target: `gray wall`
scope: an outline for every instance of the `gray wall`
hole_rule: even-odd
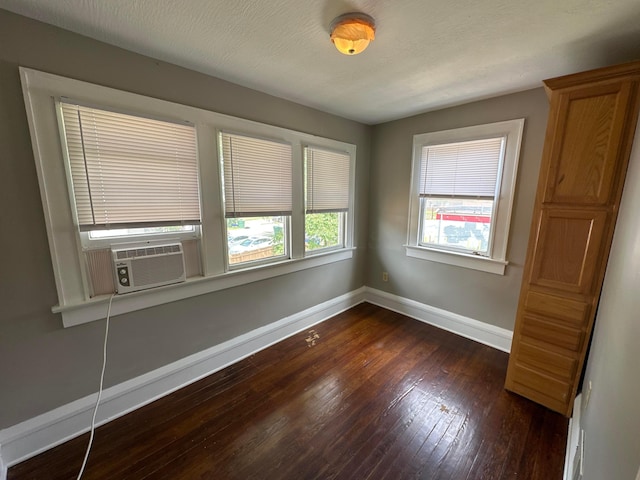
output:
[[[548,112],[548,102],[541,88],[516,94],[508,95],[424,114],[375,126],[373,131],[370,187],[369,256],[366,285],[507,329],[513,329],[534,201]],[[407,257],[402,246],[407,240],[409,193],[412,158],[412,136],[416,134],[507,120],[517,118],[526,118],[507,256],[509,264],[503,276]],[[382,271],[389,272],[389,282],[382,282]]]
[[[106,386],[116,384],[266,324],[362,286],[364,281],[367,221],[368,171],[371,128],[366,126],[98,42],[69,32],[0,10],[0,197],[3,207],[0,211],[2,265],[0,269],[0,428],[4,428],[96,391],[98,383],[104,322],[95,322],[63,330],[61,319],[49,311],[57,301],[41,203],[18,71],[18,66],[25,66],[86,81],[356,144],[358,151],[356,187],[356,239],[358,250],[353,259],[113,318],[110,339]]]
[[[483,101],[376,126],[372,174],[369,180],[369,156],[372,128],[108,45],[0,10],[0,193],[4,205],[13,206],[1,212],[0,251],[4,252],[0,281],[0,386],[0,429],[96,391],[103,321],[63,330],[60,318],[49,311],[57,302],[39,192],[18,73],[20,65],[253,120],[354,143],[358,146],[356,252],[355,259],[114,318],[105,384],[116,384],[328,299],[366,284],[505,328],[512,328],[548,108],[542,89]],[[527,117],[509,249],[510,264],[504,277],[408,258],[401,247],[406,238],[412,134],[521,117]],[[390,272],[390,283],[380,283],[381,270]],[[367,245],[373,250],[366,259]]]
[[[585,480],[618,479],[634,479],[640,468],[640,380],[638,354],[640,339],[640,217],[637,210],[640,203],[640,130],[636,134],[635,149],[631,159],[605,279],[599,305],[591,348],[585,375],[585,384],[591,380],[593,388],[588,404],[584,407],[581,423],[585,431]]]
[[[96,391],[100,364],[103,321],[63,330],[60,319],[49,310],[57,302],[39,192],[17,68],[21,65],[75,78],[358,144],[357,200],[357,252],[353,261],[345,261],[113,318],[106,384],[116,384],[348,291],[367,285],[512,330],[525,255],[548,108],[543,89],[505,96],[387,123],[371,128],[132,53],[0,10],[0,202],[0,253],[0,429],[16,423]],[[521,117],[526,121],[508,253],[510,264],[504,277],[405,257],[402,246],[406,240],[412,135],[421,133]],[[637,149],[629,174],[586,373],[595,387],[582,421],[586,434],[586,480],[633,478],[640,462],[640,417],[637,411],[640,393],[637,377],[637,346],[640,342],[640,300],[637,294],[640,283],[639,222],[633,206],[640,204],[640,159]],[[390,272],[389,283],[381,283],[381,271]],[[369,179],[370,138],[373,152]]]
[[[513,329],[533,207],[548,111],[548,104],[543,88],[446,109],[375,126],[373,130],[370,187],[369,257],[366,285],[509,329]],[[525,116],[526,120],[508,252],[509,266],[504,277],[407,257],[402,246],[406,241],[412,146],[411,135]],[[585,374],[585,382],[592,381],[593,390],[581,422],[585,432],[585,480],[619,479],[633,480],[640,468],[640,385],[638,373],[638,347],[640,343],[640,217],[640,132],[637,131],[634,154],[631,160],[621,207]],[[381,282],[381,271],[389,271],[389,283]]]

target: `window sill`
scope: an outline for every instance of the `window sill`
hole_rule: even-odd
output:
[[[300,259],[286,260],[281,262],[233,271],[213,276],[191,278],[184,282],[121,295],[115,295],[112,303],[111,316],[119,315],[196,296],[226,289],[258,281],[352,258],[355,248],[345,248],[338,251],[333,251]],[[53,313],[61,313],[64,327],[69,327],[105,318],[110,295],[102,295],[78,304],[68,305],[57,305],[52,308]]]
[[[445,251],[410,245],[405,245],[406,251],[406,255],[410,257],[442,263],[486,272],[500,275],[504,275],[505,268],[508,263],[507,261],[472,255],[455,252]]]

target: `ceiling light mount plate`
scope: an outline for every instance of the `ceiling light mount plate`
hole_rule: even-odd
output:
[[[369,44],[375,37],[375,22],[373,18],[367,14],[356,12],[341,15],[335,18],[330,25],[330,37],[338,51],[346,55],[355,55],[360,53],[366,49]]]

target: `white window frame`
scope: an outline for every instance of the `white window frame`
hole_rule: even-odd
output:
[[[305,256],[321,255],[328,252],[342,249],[349,245],[353,242],[353,238],[348,238],[348,234],[354,231],[351,216],[352,209],[351,206],[347,212],[341,212],[339,227],[339,244],[331,246],[310,250],[306,250],[306,246],[302,245],[305,251]],[[339,150],[330,145],[318,143],[306,144],[302,148],[315,148],[328,151],[334,151],[340,153],[347,153],[351,156],[349,175],[350,179],[354,178],[355,172],[355,148],[349,148],[345,150]],[[354,205],[354,189],[350,181],[349,198],[349,205]],[[307,166],[303,158],[303,162],[305,183],[307,178],[306,171]],[[305,208],[304,217],[306,221],[306,198],[305,201]],[[304,235],[306,236],[306,227]]]
[[[86,250],[101,249],[122,245],[127,245],[144,242],[163,243],[167,243],[178,242],[186,240],[198,240],[201,236],[201,230],[200,225],[193,225],[194,231],[172,232],[164,232],[141,234],[121,235],[106,237],[91,238],[90,231],[79,231],[81,247]]]
[[[349,217],[347,212],[336,212],[341,214],[338,227],[339,231],[338,233],[340,242],[336,245],[329,246],[315,249],[311,250],[307,250],[305,245],[305,256],[321,255],[322,254],[331,251],[344,248],[345,246],[345,235],[348,230],[347,226],[349,221]],[[305,231],[305,238],[306,236],[306,229]],[[305,214],[305,220],[307,215]]]
[[[515,119],[488,124],[414,135],[413,140],[413,155],[411,179],[409,217],[407,244],[405,245],[406,255],[410,257],[442,263],[503,275],[508,261],[506,257],[520,150],[525,119]],[[445,248],[439,248],[434,245],[420,245],[421,204],[419,193],[419,179],[422,151],[423,147],[491,138],[506,137],[502,167],[497,182],[498,197],[495,202],[493,228],[488,252],[490,256],[481,256]]]
[[[64,326],[71,326],[104,318],[110,294],[90,298],[86,270],[83,259],[83,242],[75,223],[57,117],[55,100],[61,97],[71,97],[78,101],[115,110],[170,120],[191,122],[196,128],[202,224],[199,229],[203,277],[189,278],[186,282],[114,296],[111,315],[117,315],[141,309],[352,258],[354,248],[354,169],[350,179],[350,219],[344,248],[319,255],[305,256],[304,233],[303,148],[309,143],[349,152],[354,166],[356,162],[356,146],[350,144],[157,99],[20,67],[23,92],[30,131],[59,303],[51,309],[55,313],[61,313]],[[227,248],[222,187],[217,139],[220,130],[234,131],[252,136],[271,138],[293,144],[293,210],[290,227],[290,258],[277,257],[273,262],[257,265],[248,262],[245,268],[228,269]],[[132,241],[139,244],[172,238],[185,238],[184,233],[120,239],[108,243],[113,245]],[[106,244],[90,240],[89,245],[102,246]]]
[[[225,268],[228,271],[236,271],[257,266],[275,263],[292,258],[292,239],[290,234],[293,215],[293,211],[291,215],[280,215],[283,217],[284,241],[284,254],[250,261],[233,264],[230,263],[228,241],[225,240]],[[238,131],[218,130],[216,138],[219,142],[218,149],[219,155],[222,150],[221,138],[223,134],[239,135],[241,136],[278,143],[290,143],[278,138],[270,137],[266,135],[258,135],[250,133],[246,131]],[[294,206],[298,193],[296,189],[297,172],[295,147],[291,144],[292,150],[292,202]],[[220,159],[219,163],[221,183],[224,187],[224,160],[220,154]],[[223,222],[224,228],[225,239],[227,238],[228,232],[226,215]],[[241,218],[249,218],[247,217],[238,217]]]
[[[225,263],[227,271],[239,271],[248,268],[276,263],[283,261],[289,260],[291,257],[290,253],[291,249],[291,235],[289,235],[292,216],[283,216],[284,244],[284,253],[280,255],[242,262],[231,264],[229,260],[230,259],[228,251],[229,246],[227,241],[225,247]],[[226,221],[225,223],[225,238],[227,238],[228,229],[226,227]],[[238,217],[241,218],[248,218],[246,217]]]

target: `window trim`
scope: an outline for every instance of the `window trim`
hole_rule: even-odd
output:
[[[26,68],[19,67],[42,203],[59,304],[52,308],[53,313],[62,313],[64,326],[69,326],[104,318],[104,302],[108,295],[90,298],[86,271],[83,264],[83,246],[75,224],[73,206],[69,200],[68,183],[54,98],[65,97],[109,109],[180,122],[191,122],[196,128],[202,225],[200,234],[203,277],[193,278],[184,283],[131,293],[114,297],[114,314],[119,314],[277,276],[304,269],[352,258],[354,247],[354,206],[356,145],[226,115]],[[258,265],[247,263],[246,268],[230,270],[226,262],[227,254],[223,196],[217,138],[220,130],[274,139],[293,144],[294,210],[291,219],[290,259],[279,257],[270,263]],[[350,188],[349,224],[344,248],[304,258],[304,216],[302,151],[308,143],[348,152],[352,157]]]
[[[321,137],[317,137],[304,142],[301,146],[300,153],[300,163],[301,169],[300,173],[303,179],[300,192],[302,207],[301,217],[302,221],[301,229],[302,233],[302,240],[301,251],[303,256],[315,256],[337,250],[354,247],[355,243],[355,217],[354,213],[355,197],[355,187],[354,182],[356,171],[356,164],[357,158],[355,145],[343,143],[342,145]],[[304,185],[306,181],[306,167],[304,159],[304,149],[308,147],[349,154],[351,157],[349,172],[349,207],[344,213],[342,244],[339,246],[328,247],[321,249],[311,250],[307,251],[304,243],[305,234],[306,198],[304,189]]]
[[[110,237],[90,238],[90,231],[80,231],[80,240],[83,250],[103,249],[119,245],[128,245],[147,242],[156,243],[173,243],[188,240],[199,240],[201,237],[201,225],[193,225],[194,231],[168,232],[163,232],[134,235],[122,235]]]
[[[280,215],[283,219],[284,228],[284,253],[280,255],[242,262],[232,264],[230,261],[229,246],[228,241],[225,241],[225,263],[227,272],[235,272],[245,270],[248,268],[270,265],[291,259],[291,241],[289,232],[291,223],[291,215]],[[228,238],[228,229],[225,222],[225,238]],[[240,218],[248,218],[246,217],[237,217]]]
[[[349,208],[345,211],[340,211],[341,217],[339,224],[339,244],[316,249],[307,250],[306,245],[306,241],[303,247],[305,256],[311,256],[325,253],[344,248],[350,244],[347,238],[347,233],[352,231],[351,217],[350,212],[352,212],[351,206],[354,201],[354,191],[353,186],[350,182],[348,205],[349,203]],[[303,183],[304,189],[304,238],[306,239],[306,223],[307,215],[312,215],[316,213],[307,213],[307,207],[308,171],[308,164],[306,155],[306,151],[315,149],[322,150],[327,152],[350,155],[349,172],[349,179],[353,178],[355,173],[355,152],[339,150],[334,147],[318,144],[307,143],[303,145],[303,173],[304,179]]]
[[[311,256],[345,248],[345,240],[346,226],[348,222],[348,212],[336,212],[341,214],[341,215],[338,227],[339,231],[339,238],[340,242],[338,244],[320,248],[308,250],[306,248],[306,240],[305,243],[305,256]],[[305,241],[306,239],[306,224],[305,226]],[[306,215],[310,215],[306,213],[305,218],[306,222]]]
[[[507,249],[520,152],[525,119],[517,119],[480,125],[414,135],[413,140],[413,150],[407,242],[405,246],[406,256],[503,275],[507,264]],[[421,204],[419,196],[419,178],[422,147],[426,146],[475,140],[501,136],[506,137],[505,151],[496,202],[496,211],[495,228],[492,234],[492,243],[489,247],[490,257],[482,256],[431,246],[421,245],[419,240]]]
[[[252,265],[248,268],[226,272],[218,275],[190,278],[186,282],[132,292],[125,295],[115,295],[113,299],[111,314],[115,316],[205,294],[227,289],[303,270],[346,260],[353,258],[355,247],[349,247],[320,254],[301,259],[286,259],[276,262],[260,265]],[[109,295],[102,295],[81,302],[52,306],[52,312],[62,314],[63,327],[70,327],[97,320],[104,319],[109,299]]]
[[[491,258],[495,230],[496,218],[492,215],[490,234],[486,253],[475,252],[467,248],[453,245],[440,245],[435,243],[431,244],[430,243],[421,241],[422,236],[419,234],[418,239],[418,244],[417,246],[450,252],[469,255],[470,254],[486,258]],[[426,198],[422,196],[419,200],[420,203],[419,208],[419,228],[418,232],[422,232],[425,212],[425,204]],[[496,196],[491,200],[495,203]],[[445,198],[444,196],[434,197],[437,198]]]

